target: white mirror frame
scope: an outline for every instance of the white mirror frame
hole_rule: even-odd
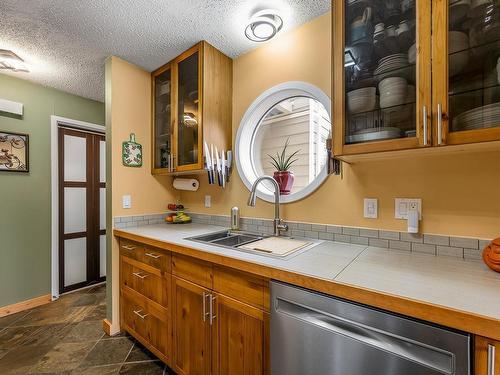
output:
[[[332,121],[331,108],[331,100],[322,90],[315,86],[306,82],[296,81],[291,81],[274,86],[267,90],[258,97],[250,106],[247,110],[241,121],[237,132],[235,144],[235,160],[238,172],[243,182],[249,191],[251,190],[253,183],[259,176],[255,169],[253,159],[253,144],[254,134],[260,124],[261,120],[270,109],[282,101],[294,97],[308,97],[318,101],[323,105]],[[298,192],[288,195],[281,195],[280,199],[282,203],[289,203],[301,200],[313,193],[316,189],[320,187],[327,177],[327,163],[324,167],[314,181]],[[260,184],[257,190],[257,196],[263,200],[269,202],[274,202],[274,192],[269,189],[265,184]]]

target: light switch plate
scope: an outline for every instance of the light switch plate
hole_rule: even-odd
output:
[[[422,199],[399,198],[395,198],[395,219],[408,219],[408,210],[413,207],[417,209],[419,214],[419,221],[422,217]]]
[[[370,198],[365,198],[364,201],[364,218],[378,219],[378,199]]]
[[[122,198],[122,207],[125,209],[130,209],[132,207],[132,203],[131,196],[129,195],[123,195]]]
[[[211,206],[211,196],[209,195],[205,195],[205,208],[210,208]]]

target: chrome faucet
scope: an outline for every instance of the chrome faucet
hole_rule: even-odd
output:
[[[248,202],[248,206],[254,207],[256,205],[257,193],[257,188],[258,184],[265,180],[270,181],[274,188],[275,202],[274,201],[275,209],[275,215],[273,223],[274,235],[279,236],[282,231],[288,231],[288,225],[284,223],[280,217],[280,192],[279,185],[273,177],[267,175],[258,178],[253,184]]]

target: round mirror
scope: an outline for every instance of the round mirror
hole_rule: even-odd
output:
[[[236,162],[239,173],[246,186],[250,190],[254,181],[265,174],[274,177],[280,187],[281,201],[285,203],[299,200],[310,194],[322,184],[326,178],[327,150],[327,143],[331,135],[330,98],[315,86],[301,82],[289,82],[272,88],[257,98],[247,111],[239,127],[236,142]],[[259,185],[257,193],[259,198],[270,202],[274,202],[274,190],[272,184],[265,182]]]

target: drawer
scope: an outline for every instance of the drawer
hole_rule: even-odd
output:
[[[125,240],[120,240],[120,250],[121,254],[133,259],[151,266],[158,269],[163,273],[171,273],[171,257],[170,252],[150,247],[146,245],[131,241]]]
[[[169,295],[171,276],[168,274],[162,275],[160,270],[125,256],[121,256],[121,264],[120,268],[121,276],[121,283],[122,287],[127,287],[132,289],[149,299],[161,305],[166,308],[170,307]]]
[[[269,281],[265,279],[240,271],[218,266],[215,266],[213,276],[213,289],[217,292],[249,305],[268,311],[270,306]]]
[[[168,315],[164,313],[161,309],[157,309],[147,303],[144,299],[138,298],[122,289],[120,304],[121,312],[121,323],[122,327],[154,353],[169,364],[171,357],[171,321]]]
[[[194,283],[210,289],[212,288],[212,264],[201,260],[177,254],[172,254],[172,274]]]

